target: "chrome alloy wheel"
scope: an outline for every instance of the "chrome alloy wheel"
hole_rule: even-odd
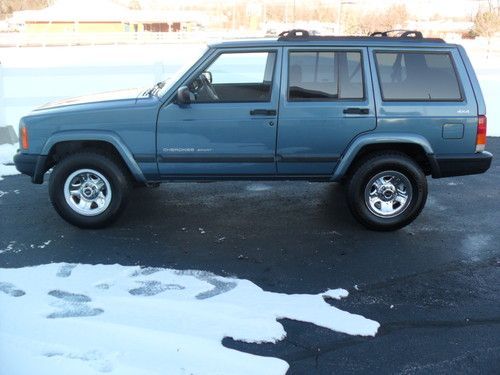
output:
[[[396,171],[383,171],[372,177],[366,186],[364,195],[366,207],[375,215],[382,218],[392,218],[404,212],[408,207],[412,198],[412,186],[408,178],[401,173]]]
[[[67,177],[64,186],[64,193],[65,199],[71,209],[84,216],[95,216],[100,214],[106,210],[109,206],[112,198],[112,193],[109,181],[100,173],[91,169],[81,169],[74,172]]]

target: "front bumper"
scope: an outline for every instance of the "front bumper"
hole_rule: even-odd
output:
[[[14,163],[17,170],[23,174],[27,175],[31,177],[33,183],[39,184],[43,183],[43,176],[46,170],[45,168],[47,157],[46,155],[28,154],[23,153],[18,150],[14,157]]]
[[[435,178],[468,175],[484,173],[490,168],[492,160],[492,153],[485,151],[473,154],[443,155],[435,155],[435,170],[432,175]]]

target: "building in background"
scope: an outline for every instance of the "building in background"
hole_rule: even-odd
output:
[[[95,33],[114,32],[171,32],[188,31],[202,27],[203,17],[201,12],[190,11],[176,12],[169,11],[133,10],[108,0],[57,0],[52,6],[39,10],[16,11],[8,22],[14,25],[20,31],[31,33],[82,33],[91,32]]]
[[[500,0],[281,0],[184,0],[180,1],[172,0],[45,0],[52,4],[45,9],[18,11],[0,25],[0,45],[33,45],[107,43],[140,43],[164,41],[181,38],[180,32],[204,31],[190,35],[191,41],[209,40],[231,37],[251,37],[274,36],[285,30],[296,28],[307,29],[312,35],[368,35],[375,31],[398,29],[421,30],[425,35],[448,38],[474,37],[476,26],[474,22],[478,10],[500,6]]]

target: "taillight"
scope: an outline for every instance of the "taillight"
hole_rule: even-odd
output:
[[[29,145],[28,140],[28,136],[26,127],[22,127],[21,130],[21,144],[23,149],[28,149]]]
[[[477,132],[476,143],[476,152],[480,152],[485,150],[486,142],[487,123],[487,119],[485,115],[481,115],[479,116],[478,117]]]

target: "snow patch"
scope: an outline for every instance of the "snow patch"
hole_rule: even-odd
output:
[[[19,145],[15,144],[3,144],[1,145],[0,146],[0,164],[12,164],[13,162],[13,157],[17,151]]]
[[[20,174],[20,172],[14,167],[16,166],[9,166],[1,164],[0,165],[0,181],[2,181],[4,179],[1,177],[6,176],[10,176]]]
[[[271,186],[270,186],[266,184],[258,183],[255,183],[248,185],[246,188],[247,191],[256,192],[271,190]]]
[[[16,145],[7,144],[2,144],[0,147],[0,181],[3,180],[2,176],[7,176],[19,174],[16,168],[12,165],[4,165],[13,163],[13,157],[17,151],[18,147],[17,143]]]
[[[15,269],[0,269],[0,343],[1,373],[51,375],[63,374],[86,375],[105,373],[142,375],[155,373],[174,374],[285,374],[289,365],[281,359],[254,355],[226,348],[220,343],[224,337],[254,343],[275,342],[284,338],[287,334],[277,319],[286,318],[312,323],[329,329],[353,335],[374,336],[380,326],[377,322],[333,307],[325,300],[345,298],[349,295],[345,289],[328,290],[317,295],[272,293],[265,291],[250,281],[219,276],[203,271],[144,268],[118,265],[49,264]]]
[[[468,234],[462,241],[461,251],[465,253],[470,256],[472,260],[479,260],[482,253],[491,246],[491,243],[494,237],[490,234]]]
[[[436,198],[432,196],[428,196],[426,204],[427,207],[438,211],[444,211],[448,209],[447,207],[439,203],[439,202]]]
[[[53,240],[48,240],[42,243],[43,244],[36,246],[41,249],[42,249],[49,245],[52,241]]]
[[[0,254],[5,253],[11,252],[14,251],[14,246],[16,243],[16,241],[10,241],[6,247],[2,249],[0,249]]]

